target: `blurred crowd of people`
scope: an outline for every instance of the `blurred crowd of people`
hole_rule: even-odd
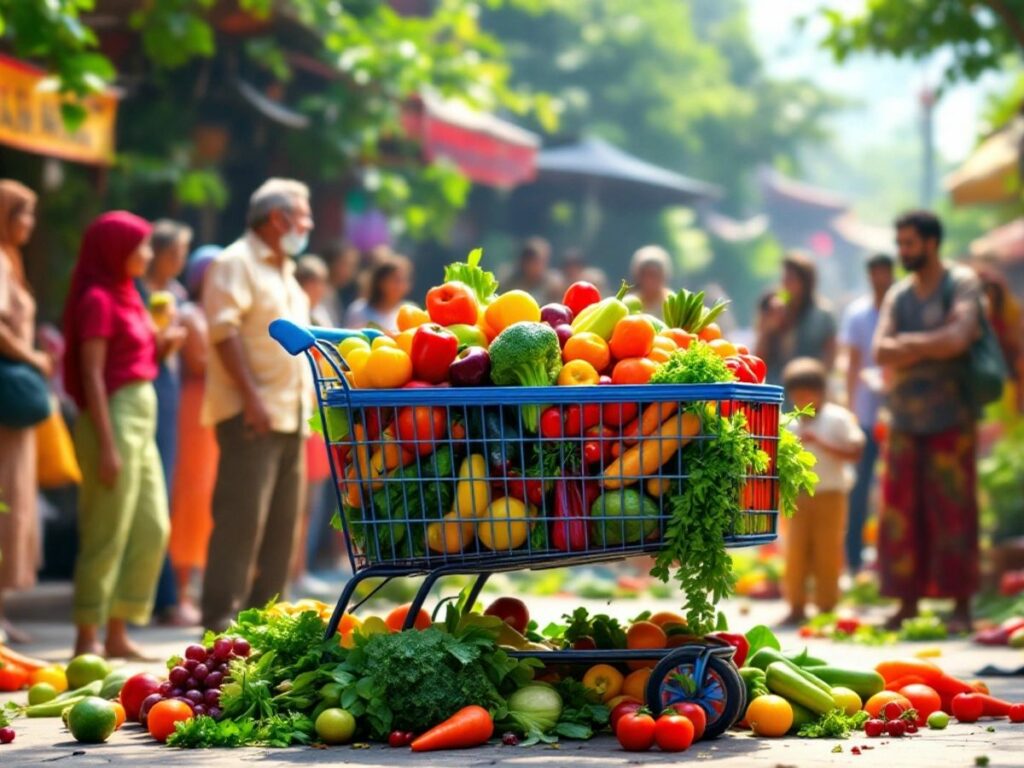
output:
[[[222,630],[238,610],[295,590],[306,594],[322,587],[310,573],[319,566],[339,567],[343,544],[328,532],[336,501],[323,445],[306,427],[314,403],[306,362],[288,355],[266,332],[271,321],[280,317],[317,325],[392,330],[412,287],[413,264],[385,247],[364,254],[340,241],[316,255],[306,253],[313,222],[308,189],[296,180],[270,179],[252,194],[242,235],[227,247],[194,244],[190,227],[167,219],[151,223],[123,210],[102,214],[84,232],[63,316],[63,356],[40,351],[35,336],[35,304],[20,255],[35,228],[35,194],[17,182],[0,180],[0,357],[38,369],[68,404],[81,483],[78,495],[78,551],[74,574],[77,651],[141,657],[126,628],[152,619]],[[939,260],[941,223],[922,211],[896,222],[899,261],[909,276],[897,284],[895,257],[876,253],[864,263],[870,291],[846,307],[840,320],[818,292],[815,262],[799,252],[786,255],[779,285],[765,293],[758,304],[753,351],[767,362],[771,382],[785,385],[790,402],[816,408],[794,426],[820,461],[822,484],[817,500],[801,499],[801,514],[786,534],[792,620],[803,620],[807,579],[813,578],[818,608],[831,610],[843,562],[853,574],[863,567],[863,531],[872,503],[880,455],[921,484],[939,481],[914,469],[923,461],[951,467],[960,484],[939,503],[922,501],[925,485],[888,484],[881,495],[882,518],[932,533],[911,543],[897,523],[882,526],[880,565],[911,559],[917,582],[888,568],[882,590],[905,601],[900,617],[911,614],[918,596],[956,596],[961,619],[977,570],[973,459],[975,414],[956,409],[948,383],[985,316],[1016,379],[1021,371],[1020,310],[994,263],[946,268]],[[40,561],[35,430],[0,425],[0,493],[10,512],[0,515],[0,592],[32,587]],[[530,237],[500,283],[530,292],[541,303],[560,301],[568,284],[585,279],[606,293],[614,286],[577,250],[568,250],[555,269],[549,243]],[[673,258],[653,244],[635,251],[629,265],[631,289],[645,311],[657,316],[673,285]],[[12,641],[27,639],[4,619],[0,599],[0,627]],[[947,584],[941,573],[956,566],[959,587]],[[951,529],[965,532],[953,542],[940,534]],[[962,333],[954,338],[945,329],[957,320]],[[846,373],[838,387],[837,362]]]

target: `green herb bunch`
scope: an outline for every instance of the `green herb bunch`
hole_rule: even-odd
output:
[[[733,381],[735,377],[725,364],[724,360],[706,343],[696,340],[687,348],[673,351],[668,361],[659,365],[649,381],[654,384],[707,384]]]

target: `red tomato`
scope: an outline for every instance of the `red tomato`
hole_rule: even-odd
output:
[[[404,604],[392,610],[385,619],[385,625],[394,632],[398,632],[402,631],[406,618],[411,607],[411,604]],[[431,626],[431,620],[429,615],[425,610],[420,609],[413,624],[413,628],[417,630],[422,630]]]
[[[655,723],[654,738],[657,745],[662,751],[671,752],[686,751],[694,742],[695,730],[694,724],[686,717],[678,714],[667,714],[660,717]]]
[[[1010,706],[1008,716],[1011,723],[1024,723],[1024,704],[1020,703],[1015,703]]]
[[[974,723],[983,715],[984,707],[983,701],[975,695],[961,693],[953,697],[951,704],[952,713],[957,720],[964,723]]]
[[[525,633],[530,620],[528,608],[523,601],[512,597],[501,597],[494,601],[485,611],[485,615],[496,616],[500,618],[512,628],[521,634]]]
[[[942,708],[941,696],[932,687],[922,684],[913,684],[902,687],[898,692],[909,700],[917,713],[917,726],[923,726],[930,714]]]
[[[600,291],[591,283],[584,281],[577,281],[568,287],[563,297],[562,303],[569,307],[573,313],[573,317],[577,317],[586,307],[601,301]]]
[[[22,668],[9,664],[0,667],[0,691],[5,692],[12,692],[17,691],[26,686],[29,681],[29,673]]]
[[[647,714],[642,714],[635,712],[623,715],[619,720],[616,726],[616,736],[622,748],[628,751],[648,751],[654,743],[656,725],[654,718]]]
[[[614,733],[618,723],[621,718],[628,714],[633,714],[643,707],[642,702],[635,700],[626,700],[615,706],[610,712],[609,721],[610,727]]]
[[[183,701],[169,699],[157,703],[150,709],[147,719],[148,730],[151,736],[159,742],[164,742],[175,729],[175,724],[180,721],[186,721],[193,718],[193,709]]]
[[[119,699],[121,704],[124,708],[127,720],[131,722],[139,721],[139,713],[143,701],[150,695],[158,692],[161,684],[157,678],[147,673],[140,673],[129,678],[124,684],[120,692]]]
[[[703,707],[694,702],[683,702],[672,705],[672,709],[679,714],[689,719],[693,725],[694,731],[693,741],[698,741],[702,739],[706,728],[707,720],[706,712]]]
[[[396,437],[408,450],[417,452],[421,455],[428,455],[436,449],[435,441],[442,439],[446,432],[446,417],[444,408],[423,406],[407,407],[400,408],[395,424],[395,431]]]

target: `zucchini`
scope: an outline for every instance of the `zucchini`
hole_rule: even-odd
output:
[[[815,714],[805,707],[794,702],[789,702],[793,713],[793,723],[788,733],[796,734],[802,726],[815,722],[818,718]]]
[[[801,705],[818,715],[826,714],[836,708],[836,703],[832,695],[816,685],[787,663],[781,662],[770,663],[766,671],[766,683],[770,691],[790,701]]]
[[[885,683],[881,675],[873,670],[867,671],[842,669],[828,666],[813,666],[804,669],[831,686],[840,686],[848,688],[855,692],[865,701],[885,688]]]
[[[789,654],[785,656],[794,663],[803,668],[819,666],[829,666],[826,660],[816,657],[810,655],[806,647],[798,654]]]
[[[787,666],[795,673],[803,677],[826,693],[830,693],[832,687],[827,683],[799,666],[790,659],[786,657],[779,651],[769,647],[765,647],[756,652],[753,657],[747,660],[747,665],[765,670],[773,663],[781,663]]]

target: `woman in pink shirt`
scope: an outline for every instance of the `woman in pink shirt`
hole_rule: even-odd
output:
[[[127,623],[146,624],[150,618],[156,584],[166,547],[169,528],[166,489],[155,441],[156,399],[152,384],[157,374],[158,353],[168,354],[180,343],[181,329],[171,328],[159,335],[132,281],[144,275],[151,257],[149,223],[130,213],[116,210],[98,217],[85,231],[65,310],[64,322],[67,344],[65,386],[82,411],[75,427],[75,444],[84,477],[79,496],[79,550],[75,571],[74,619],[77,627],[76,653],[104,653],[97,634],[100,624],[107,622],[105,653],[113,657],[141,657],[140,649],[128,638]]]

